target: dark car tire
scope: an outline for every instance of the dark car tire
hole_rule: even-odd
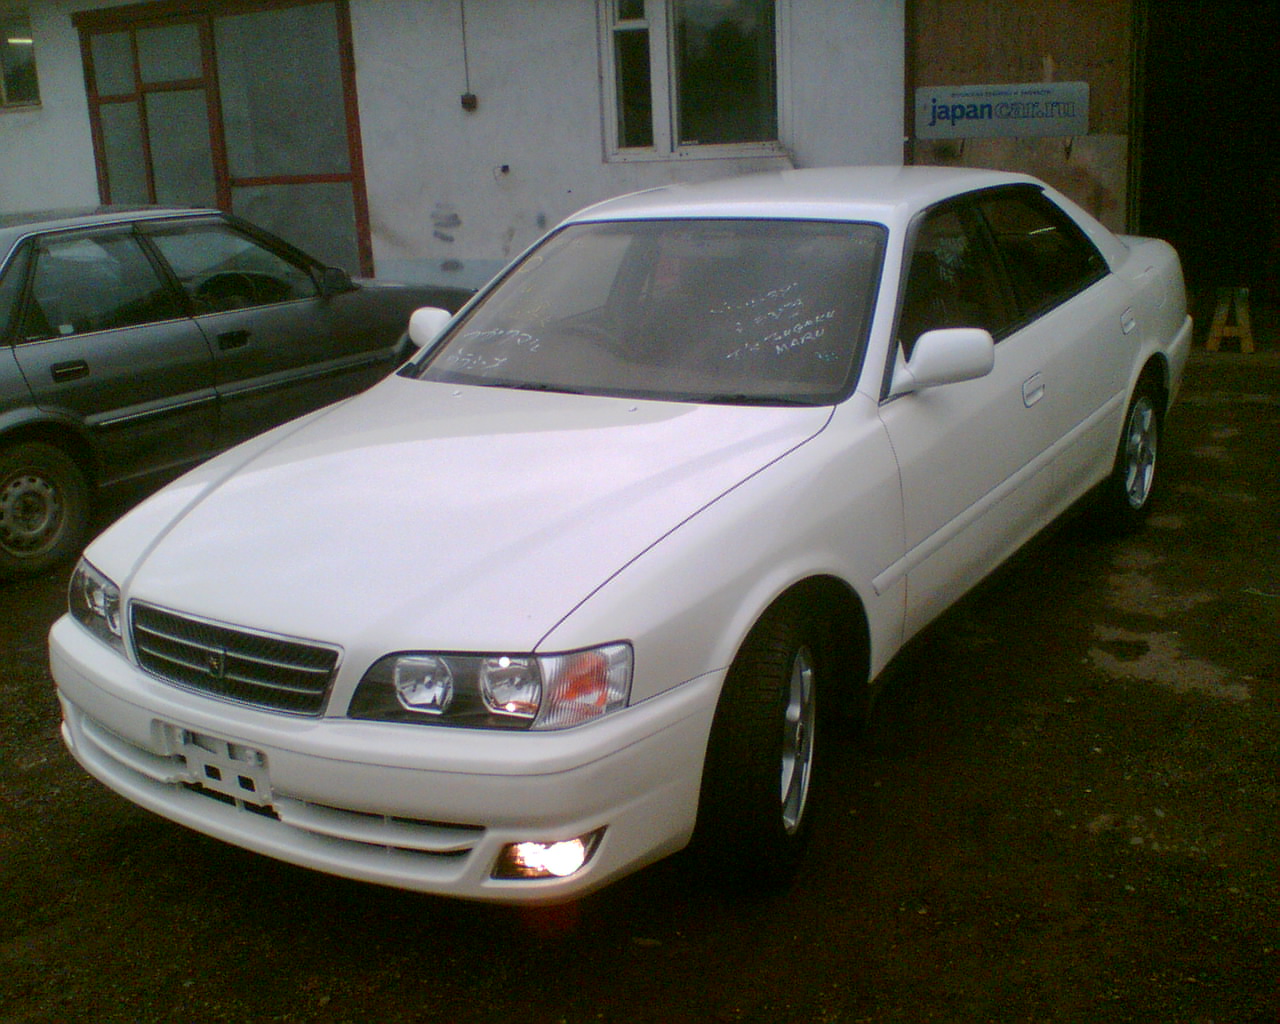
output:
[[[710,875],[739,887],[765,890],[785,885],[792,879],[811,833],[816,792],[821,658],[820,632],[805,615],[784,605],[771,610],[752,630],[726,676],[711,729],[702,782],[698,819],[692,849]]]
[[[0,449],[0,578],[11,579],[41,575],[61,565],[79,553],[88,527],[89,509],[89,490],[84,474],[76,462],[60,448],[43,442],[22,442]]]
[[[1163,422],[1163,395],[1154,378],[1148,375],[1140,379],[1126,412],[1124,426],[1112,472],[1103,486],[1100,498],[1100,510],[1106,526],[1112,531],[1122,534],[1132,532],[1142,525],[1151,509],[1159,480],[1159,452]]]

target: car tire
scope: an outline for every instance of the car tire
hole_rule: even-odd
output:
[[[1163,422],[1163,394],[1152,375],[1145,375],[1138,383],[1125,415],[1124,426],[1111,475],[1104,484],[1101,499],[1101,511],[1107,526],[1117,533],[1129,533],[1141,526],[1149,514],[1158,485],[1159,452]]]
[[[818,706],[822,660],[821,633],[805,615],[782,606],[770,611],[750,633],[726,677],[710,732],[693,850],[709,873],[738,887],[765,889],[783,886],[793,877],[811,832],[814,814],[819,728]]]
[[[0,578],[11,579],[42,575],[78,555],[88,527],[89,491],[85,476],[76,462],[60,448],[43,442],[22,442],[0,450]]]

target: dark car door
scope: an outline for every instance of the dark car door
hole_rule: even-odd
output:
[[[97,448],[102,462],[102,483],[178,467],[208,455],[215,444],[216,404],[211,353],[198,327],[183,311],[181,298],[168,284],[127,224],[110,228],[52,234],[35,241],[28,291],[12,334],[14,356],[40,410],[86,427]]]
[[[148,235],[193,302],[196,320],[213,349],[219,398],[219,437],[222,445],[233,443],[368,386],[390,369],[391,342],[370,325],[358,332],[334,331],[333,300],[320,288],[321,268],[305,261],[282,245],[278,248],[226,221],[213,218],[149,226]]]

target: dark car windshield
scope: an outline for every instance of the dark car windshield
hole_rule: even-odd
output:
[[[860,359],[881,263],[884,228],[868,224],[779,220],[702,220],[590,222],[566,226],[525,257],[430,353],[403,372],[424,380],[617,396],[752,404],[829,403],[843,394]]]

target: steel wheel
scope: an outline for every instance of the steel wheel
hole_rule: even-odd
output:
[[[8,578],[36,575],[48,571],[77,553],[87,527],[88,517],[88,496],[84,477],[76,463],[60,449],[44,443],[22,443],[0,452],[0,575]]]

